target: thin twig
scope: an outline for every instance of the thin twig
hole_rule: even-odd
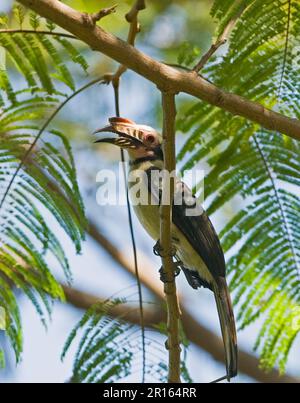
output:
[[[199,73],[204,67],[210,59],[217,51],[219,48],[227,42],[227,38],[221,37],[219,38],[218,38],[216,42],[213,44],[211,46],[207,53],[205,53],[201,59],[193,69],[193,72]]]
[[[129,12],[126,14],[126,18],[128,22],[132,22],[137,16],[139,12],[145,9],[146,9],[146,4],[145,0],[137,0]]]
[[[173,67],[177,69],[181,69],[185,71],[191,72],[194,71],[190,68],[186,66],[181,65],[177,63],[169,63],[162,61],[160,62],[166,65],[166,66]]]
[[[227,24],[224,28],[222,32],[218,37],[215,43],[213,43],[208,51],[203,56],[193,69],[194,72],[199,73],[204,67],[210,59],[217,51],[218,49],[226,43],[231,32],[235,26],[239,18],[240,18],[246,7],[246,6],[242,4],[235,15],[229,20]]]
[[[136,0],[130,11],[126,14],[125,19],[130,23],[130,27],[127,39],[127,43],[130,45],[134,46],[137,34],[140,32],[140,25],[138,21],[138,13],[146,8],[145,0]],[[126,72],[127,68],[125,65],[120,65],[113,78],[113,82],[115,86],[116,86],[122,75]]]
[[[52,31],[33,30],[21,29],[0,29],[0,34],[19,34],[17,33],[26,34],[46,35],[54,36],[65,37],[65,38],[78,40],[79,39],[75,36],[70,34],[60,32]]]
[[[53,36],[57,36],[64,37],[70,39],[78,39],[76,36],[66,33],[57,32],[53,31],[22,29],[0,29],[0,34],[16,34],[20,33],[25,34],[48,35]],[[106,8],[102,9],[98,12],[90,14],[85,14],[86,20],[90,25],[94,25],[103,18],[111,14],[116,12],[117,5],[113,5],[113,6]]]
[[[88,15],[94,25],[103,18],[111,14],[116,12],[117,5],[113,5],[113,6],[106,8],[102,9],[98,12],[94,13]]]
[[[164,290],[166,298],[168,316],[167,325],[168,336],[167,347],[169,351],[169,376],[168,378],[170,383],[180,383],[180,350],[179,323],[180,312],[177,295],[172,252],[171,230],[172,220],[172,208],[175,184],[173,173],[174,173],[176,168],[175,145],[175,119],[176,115],[175,94],[166,92],[162,92],[163,118],[163,139],[164,161],[163,193],[160,211],[160,239],[162,254],[162,260],[165,279]]]

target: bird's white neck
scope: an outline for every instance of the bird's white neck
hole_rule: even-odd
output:
[[[130,163],[130,171],[139,170],[147,171],[149,169],[154,167],[160,169],[161,171],[164,167],[164,164],[162,160],[156,158],[154,159],[139,158],[141,159],[131,160]]]

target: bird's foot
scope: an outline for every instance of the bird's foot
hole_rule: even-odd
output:
[[[174,270],[172,279],[170,279],[168,275],[165,272],[164,268],[162,266],[159,271],[160,276],[160,280],[165,284],[165,283],[169,283],[173,282],[174,279],[179,275],[181,270],[179,265],[177,264],[179,262],[174,263]]]
[[[169,256],[167,257],[172,257],[173,260],[175,259],[177,261],[173,261],[173,272],[173,276],[172,277],[166,273],[165,272],[163,267],[161,267],[159,271],[160,275],[160,280],[164,283],[169,283],[173,282],[176,277],[180,274],[181,268],[183,264],[176,256],[177,251],[175,247],[173,245],[172,247],[171,252],[166,254],[161,246],[159,239],[155,245],[154,245],[153,249],[153,253],[157,256],[159,256],[163,258]]]
[[[175,257],[177,252],[176,248],[173,245],[170,253],[165,254],[164,250],[161,245],[159,239],[155,245],[154,245],[153,249],[153,253],[157,256],[164,257],[168,256],[173,257]]]

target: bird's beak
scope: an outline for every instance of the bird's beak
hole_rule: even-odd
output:
[[[106,136],[95,141],[95,143],[107,143],[115,145],[125,149],[137,149],[144,146],[143,142],[136,137],[130,134],[132,130],[128,130],[128,127],[120,125],[117,126],[112,124],[96,130],[93,134],[106,133],[112,133],[111,137]]]
[[[114,134],[110,137],[106,137],[106,136],[95,141],[95,143],[107,143],[114,144],[118,137],[113,126],[109,125],[99,129],[98,129],[92,133],[94,134],[103,133],[110,133]]]

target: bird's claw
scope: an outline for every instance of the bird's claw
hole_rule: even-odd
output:
[[[161,245],[159,239],[156,244],[155,244],[153,248],[153,252],[156,256],[163,257],[169,256],[171,257],[175,257],[177,252],[176,248],[173,245],[171,251],[171,252],[167,254],[164,253],[164,250]]]
[[[178,265],[174,263],[174,269],[173,278],[170,280],[165,272],[163,267],[160,268],[159,272],[160,276],[160,280],[165,284],[165,283],[169,283],[173,282],[174,278],[175,278],[179,275],[181,270],[179,266]]]
[[[153,253],[157,256],[164,257],[168,256],[176,259],[176,262],[173,262],[173,265],[174,269],[172,278],[166,274],[163,267],[161,267],[159,271],[160,275],[160,279],[164,284],[173,282],[176,277],[180,274],[181,268],[183,264],[176,256],[177,251],[175,247],[172,246],[172,248],[171,253],[167,254],[168,255],[164,254],[164,250],[161,246],[159,239],[155,245],[154,245],[153,249]]]

